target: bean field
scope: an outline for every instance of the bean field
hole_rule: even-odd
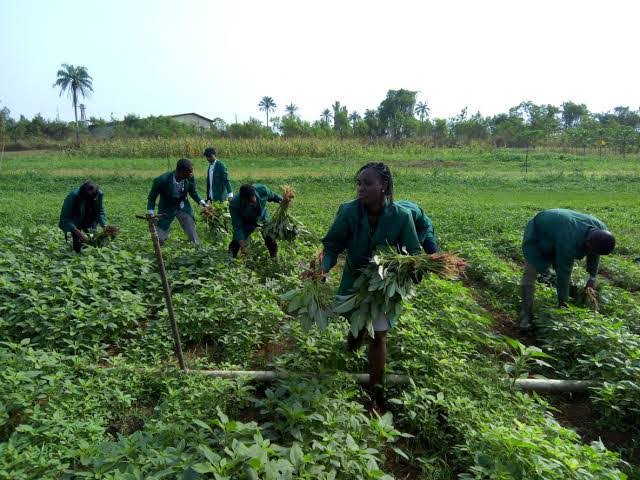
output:
[[[207,238],[202,220],[197,225],[204,245],[195,251],[175,221],[163,252],[187,366],[191,370],[274,370],[284,374],[269,383],[179,371],[147,222],[134,218],[146,211],[146,197],[153,178],[175,167],[175,159],[143,157],[152,148],[141,144],[140,154],[110,158],[114,152],[5,154],[0,170],[0,478],[191,479],[640,479],[640,159],[533,152],[524,171],[524,153],[430,149],[393,153],[378,151],[302,157],[219,154],[227,165],[234,189],[247,182],[264,183],[277,192],[286,183],[297,190],[290,211],[309,231],[292,242],[281,242],[278,258],[272,260],[256,233],[246,255],[230,261],[227,251],[228,237]],[[388,336],[387,372],[410,376],[408,385],[386,385],[390,409],[383,415],[368,415],[363,388],[348,374],[367,372],[366,349],[351,354],[345,349],[347,321],[333,321],[325,331],[304,329],[288,312],[281,295],[302,285],[301,274],[316,254],[340,204],[354,198],[354,174],[361,165],[372,160],[388,162],[395,179],[394,198],[417,202],[433,220],[441,248],[466,259],[466,275],[460,280],[425,277]],[[596,312],[578,296],[568,309],[558,309],[553,286],[538,284],[535,336],[521,337],[517,330],[522,234],[528,219],[544,208],[570,208],[597,216],[616,234],[617,250],[601,260]],[[103,189],[108,222],[120,227],[120,235],[111,245],[74,254],[56,224],[65,195],[89,178]],[[547,395],[520,391],[512,380],[526,376],[594,381],[588,393]],[[205,192],[206,160],[194,156],[195,175],[201,194]],[[584,263],[577,262],[573,278],[578,291],[586,282]],[[328,284],[336,291],[340,278],[339,267],[330,274]],[[550,356],[539,363],[539,351]]]

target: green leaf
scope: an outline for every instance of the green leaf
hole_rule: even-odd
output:
[[[298,442],[297,442],[291,447],[289,457],[291,462],[293,466],[297,469],[301,466],[303,459],[303,453]]]

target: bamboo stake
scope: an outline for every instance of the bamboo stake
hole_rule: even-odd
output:
[[[526,379],[516,379],[513,383],[517,389],[525,391],[533,391],[545,393],[581,393],[588,392],[590,388],[600,386],[599,382],[593,381],[562,379],[546,379],[528,378]],[[184,373],[189,374],[202,375],[227,379],[245,378],[250,381],[270,383],[278,379],[286,379],[292,377],[288,371],[269,371],[215,370],[186,369]],[[405,385],[409,384],[411,377],[399,374],[386,374],[384,383],[395,385]],[[369,384],[369,375],[362,373],[334,372],[346,375],[359,384]],[[158,370],[153,373],[170,375],[171,371]],[[314,371],[313,375],[317,377],[318,373]],[[107,367],[117,369],[122,367]]]
[[[515,387],[521,390],[551,393],[587,392],[590,388],[598,385],[597,382],[578,380],[550,379],[539,379],[527,378],[527,379],[515,379]],[[191,373],[230,379],[244,377],[260,382],[272,382],[275,380],[289,377],[288,373],[284,371],[243,371],[221,370],[187,370],[187,373]],[[389,374],[385,375],[385,384],[403,385],[409,383],[410,377],[406,375]],[[344,372],[355,381],[362,384],[369,384],[369,374],[349,373]]]
[[[183,355],[178,327],[175,318],[170,289],[165,268],[156,226],[159,216],[151,215],[142,216],[137,214],[136,218],[148,220],[149,229],[153,243],[162,283],[165,301],[167,308],[173,335],[176,353],[180,367],[183,371],[187,371]]]

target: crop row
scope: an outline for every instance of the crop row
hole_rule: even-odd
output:
[[[620,428],[636,428],[640,423],[640,386],[638,382],[640,375],[640,335],[634,333],[638,323],[598,313],[585,308],[573,307],[558,310],[555,305],[556,301],[554,289],[538,284],[536,297],[537,329],[537,338],[544,350],[555,358],[554,366],[561,375],[577,379],[596,380],[603,383],[592,390],[592,397],[607,422]],[[459,248],[470,264],[468,270],[469,274],[493,294],[493,299],[500,308],[517,316],[519,297],[519,273],[509,264],[495,255],[489,248],[481,245],[460,244]]]
[[[420,470],[424,478],[531,478],[540,473],[549,479],[626,478],[616,467],[619,459],[600,444],[583,445],[577,436],[548,417],[545,402],[514,391],[501,375],[500,363],[489,353],[505,348],[489,329],[490,321],[461,284],[432,278],[424,282],[389,338],[389,370],[412,375],[412,385],[391,390],[393,418],[364,416],[361,389],[333,371],[365,371],[366,354],[348,355],[344,348],[344,326],[337,322],[325,332],[305,332],[279,309],[278,294],[296,285],[302,259],[312,257],[316,247],[300,245],[295,250],[284,247],[277,262],[268,259],[259,242],[251,257],[230,263],[220,246],[205,246],[198,252],[170,246],[165,252],[178,318],[191,368],[263,367],[271,357],[256,354],[275,348],[274,366],[303,375],[256,390],[243,382],[197,376],[158,375],[156,369],[171,361],[171,341],[151,257],[130,252],[127,244],[71,255],[46,228],[3,231],[2,260],[0,326],[9,342],[0,347],[3,369],[0,373],[0,478],[56,478],[62,476],[141,478],[216,475],[227,478],[384,478],[393,462]],[[40,309],[21,314],[22,306],[36,298],[43,300]],[[78,302],[77,310],[61,316],[62,300]],[[99,296],[117,304],[96,303]],[[120,319],[120,309],[133,312]]]

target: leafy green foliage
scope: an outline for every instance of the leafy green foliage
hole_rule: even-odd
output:
[[[200,155],[202,138],[106,145],[104,149],[134,147],[139,160],[48,155],[11,158],[13,169],[0,171],[2,233],[0,243],[0,369],[0,478],[207,478],[216,473],[222,478],[404,478],[410,470],[414,477],[435,479],[472,478],[623,478],[636,474],[600,443],[588,444],[554,420],[556,412],[544,398],[512,389],[504,370],[519,361],[513,376],[551,372],[534,360],[548,361],[559,375],[605,381],[590,393],[604,428],[637,428],[637,352],[634,326],[633,259],[640,254],[635,207],[638,183],[636,162],[613,160],[625,173],[612,174],[598,158],[536,151],[532,156],[540,172],[520,175],[521,153],[513,150],[465,149],[455,151],[407,145],[395,150],[383,144],[261,141],[233,143],[221,138],[221,151],[232,152],[232,181],[254,181],[260,177],[298,185],[298,213],[311,232],[307,240],[282,243],[278,258],[272,260],[260,240],[253,242],[251,255],[231,262],[223,240],[204,244],[196,253],[175,225],[163,251],[188,365],[192,369],[284,368],[291,376],[268,385],[179,373],[148,231],[131,213],[140,207],[152,176],[174,149]],[[410,192],[435,220],[444,249],[458,251],[468,262],[468,282],[453,282],[431,274],[403,304],[403,314],[388,336],[387,371],[411,376],[410,385],[386,387],[391,413],[380,418],[364,414],[367,392],[335,371],[366,372],[366,352],[348,353],[344,347],[347,323],[331,322],[325,330],[305,329],[281,310],[280,294],[305,285],[300,277],[340,202],[351,197],[353,173],[365,157],[391,162],[397,192]],[[619,238],[620,270],[599,281],[599,314],[578,307],[557,311],[552,287],[538,285],[539,349],[555,358],[537,358],[537,349],[509,345],[494,330],[494,322],[517,315],[521,256],[519,244],[522,226],[539,209],[548,206],[567,206],[592,212],[607,222]],[[80,180],[78,172],[97,179],[106,194],[108,216],[123,227],[117,242],[101,249],[86,248],[81,255],[72,254],[59,231],[32,225],[57,222],[60,200]],[[73,316],[59,306],[68,297]],[[603,443],[610,449],[620,447],[603,435]],[[27,304],[40,298],[42,312]],[[206,165],[195,165],[198,179]],[[116,326],[99,323],[106,317]],[[633,452],[621,450],[629,461]]]
[[[333,314],[332,308],[333,302],[333,297],[330,289],[322,275],[322,256],[319,255],[309,263],[309,267],[306,271],[302,273],[302,286],[287,292],[280,297],[283,301],[287,302],[287,312],[295,314],[301,323],[304,329],[308,331],[314,324],[322,330],[326,330],[330,318]]]
[[[222,202],[213,202],[203,207],[200,211],[201,217],[204,221],[206,228],[207,239],[212,242],[215,243],[227,237],[231,220],[230,214],[226,204]]]
[[[262,234],[277,240],[293,241],[299,234],[308,234],[307,230],[301,222],[293,217],[289,211],[289,206],[291,201],[295,195],[295,190],[291,187],[286,185],[282,187],[283,189],[283,200],[278,206],[275,212],[270,218],[266,225],[262,227]]]
[[[362,329],[366,328],[370,336],[374,337],[373,320],[382,316],[393,324],[400,316],[403,310],[402,301],[410,298],[415,294],[414,284],[419,282],[422,276],[435,273],[454,278],[460,274],[465,264],[454,255],[445,253],[409,256],[404,252],[397,253],[390,249],[381,251],[374,255],[368,264],[356,279],[353,288],[355,293],[338,297],[338,303],[333,309],[336,314],[349,314],[352,335],[357,336]]]

